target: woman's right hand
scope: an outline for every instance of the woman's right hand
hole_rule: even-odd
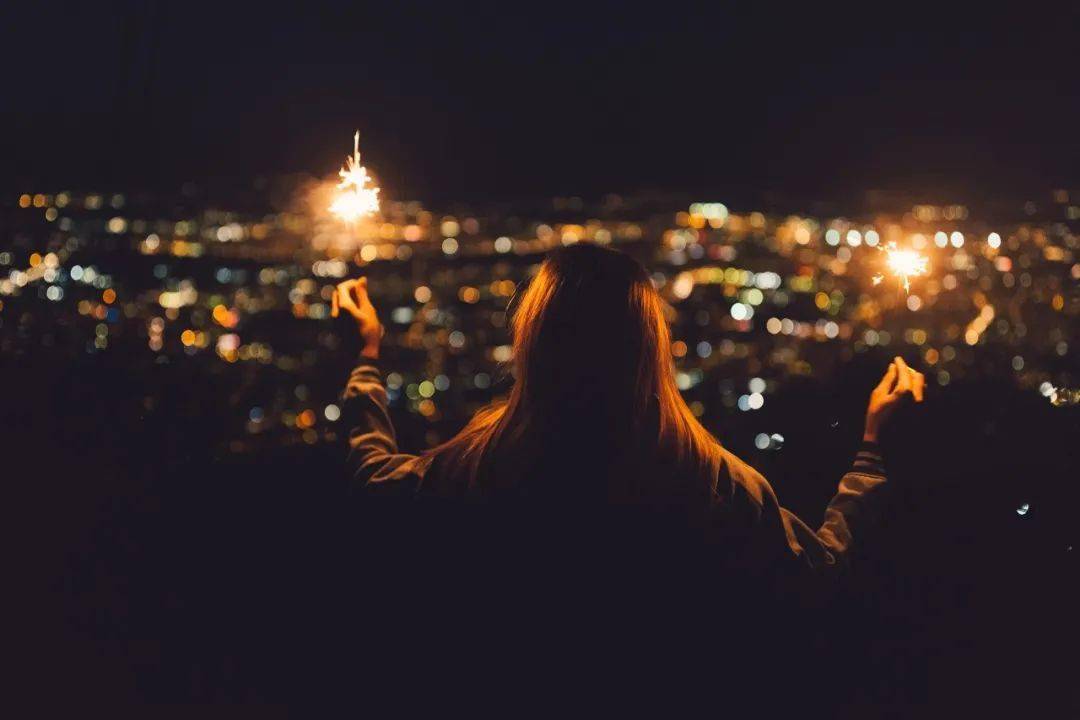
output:
[[[347,280],[337,285],[332,301],[331,315],[336,318],[342,309],[348,312],[356,322],[361,341],[361,356],[374,360],[378,359],[380,343],[383,331],[375,309],[367,294],[367,277],[362,277],[355,280]]]
[[[867,414],[863,440],[876,443],[881,429],[906,394],[910,393],[916,403],[921,403],[923,399],[925,380],[924,375],[909,367],[901,357],[896,356],[881,381],[871,393]]]

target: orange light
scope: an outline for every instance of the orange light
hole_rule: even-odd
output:
[[[181,341],[184,346],[190,347],[195,343],[196,339],[196,335],[194,331],[190,329],[187,329],[182,332],[181,337]]]
[[[108,304],[112,304],[116,299],[116,293],[112,288],[108,288],[102,292],[102,299],[104,303]]]
[[[218,304],[213,309],[212,314],[214,321],[220,325],[227,328],[233,328],[237,323],[237,318],[236,313],[232,311],[223,304]]]
[[[301,428],[309,428],[313,426],[315,422],[315,414],[311,409],[307,409],[299,414],[296,425]]]

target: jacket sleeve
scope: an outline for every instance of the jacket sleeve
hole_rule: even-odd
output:
[[[755,470],[729,453],[725,463],[732,489],[731,502],[750,516],[756,549],[757,561],[794,560],[802,570],[818,575],[836,575],[849,564],[851,553],[867,524],[874,521],[880,507],[886,480],[883,461],[876,444],[864,443],[857,453],[851,469],[841,478],[836,493],[827,507],[823,524],[815,530],[781,505],[771,485]]]
[[[394,431],[388,411],[388,394],[377,366],[371,360],[363,360],[352,372],[342,395],[343,416],[349,426],[347,466],[354,483],[370,490],[394,492],[416,492],[424,471],[421,457],[399,452]]]

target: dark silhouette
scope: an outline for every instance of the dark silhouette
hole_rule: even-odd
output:
[[[871,396],[862,447],[827,511],[825,524],[816,532],[781,506],[766,479],[725,449],[696,419],[676,388],[670,338],[662,301],[643,267],[627,255],[590,244],[580,244],[552,252],[524,293],[513,317],[515,382],[507,398],[481,410],[455,438],[419,456],[399,453],[387,409],[387,394],[377,369],[381,328],[362,279],[339,284],[333,312],[344,309],[355,318],[363,344],[359,365],[353,372],[344,395],[352,422],[349,460],[354,479],[380,491],[406,491],[428,496],[566,500],[567,495],[592,501],[680,510],[695,523],[726,529],[742,521],[748,534],[762,535],[761,544],[778,546],[809,568],[825,572],[840,565],[853,540],[853,527],[870,511],[886,478],[877,443],[880,427],[906,394],[921,403],[925,378],[897,356]]]
[[[407,501],[382,507],[374,540],[386,561],[377,585],[412,589],[393,603],[393,616],[410,618],[385,640],[395,648],[405,632],[425,654],[445,652],[448,665],[479,663],[488,673],[507,669],[505,663],[539,672],[549,654],[566,654],[550,643],[582,643],[607,667],[664,684],[693,671],[687,661],[705,648],[725,647],[721,657],[742,670],[743,682],[766,677],[751,669],[768,657],[781,637],[790,658],[819,652],[805,634],[820,624],[805,614],[826,607],[859,533],[878,505],[887,479],[877,442],[881,426],[905,396],[922,401],[923,377],[897,357],[871,395],[862,446],[828,507],[824,524],[816,531],[781,506],[766,479],[726,449],[699,424],[676,388],[665,307],[643,267],[627,256],[589,243],[554,250],[522,295],[513,315],[513,386],[507,398],[481,410],[455,438],[418,456],[398,451],[378,364],[381,327],[363,278],[338,285],[333,312],[354,317],[363,347],[344,394],[344,409],[351,424],[349,462],[353,482],[375,494]],[[428,593],[439,587],[436,617]],[[718,673],[723,662],[696,669]]]

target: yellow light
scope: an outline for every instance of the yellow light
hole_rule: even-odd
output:
[[[882,249],[886,254],[886,267],[892,275],[901,279],[906,292],[910,292],[910,277],[926,275],[928,271],[928,259],[923,255],[912,250],[902,250],[898,249],[895,242],[890,242]],[[879,275],[874,277],[873,282],[877,286],[884,276]]]
[[[341,191],[331,205],[329,210],[346,222],[354,222],[367,215],[379,211],[378,196],[380,188],[374,185],[365,167],[360,164],[360,155],[358,149],[359,130],[355,132],[354,139],[354,151],[352,157],[347,157],[346,164],[339,172],[341,180],[337,187]]]
[[[365,262],[371,262],[378,258],[378,248],[374,245],[364,245],[360,251],[360,258]]]

